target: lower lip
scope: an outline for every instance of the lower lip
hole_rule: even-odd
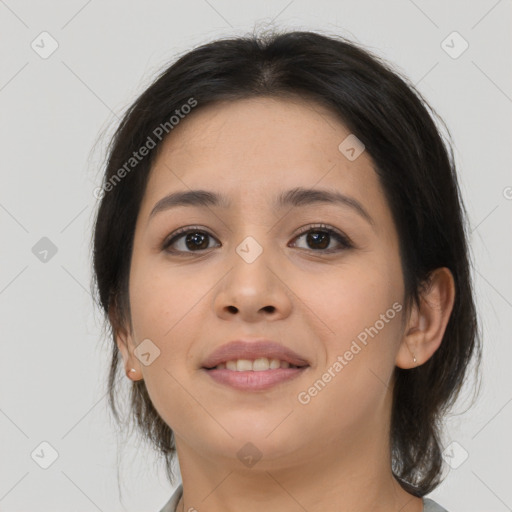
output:
[[[299,368],[281,368],[269,370],[255,371],[236,371],[225,369],[220,369],[204,370],[217,382],[239,390],[248,391],[259,391],[269,389],[276,385],[296,378],[303,373],[307,367]]]

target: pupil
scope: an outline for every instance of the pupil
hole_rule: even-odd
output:
[[[325,242],[328,238],[329,235],[327,233],[317,232],[313,232],[309,234],[308,235],[308,244],[313,238],[313,243],[317,243],[318,241],[318,237],[320,237],[320,240],[324,242],[322,245],[320,248],[322,249],[326,248],[329,244]]]
[[[201,242],[201,238],[202,238],[203,246],[206,239],[206,238],[204,234],[194,233],[189,233],[186,238],[186,242],[187,246],[188,249],[199,248],[199,249],[203,248],[207,248],[208,244],[209,243],[206,243],[206,247],[203,247],[195,243],[197,242]],[[193,242],[193,247],[189,246],[189,242]]]

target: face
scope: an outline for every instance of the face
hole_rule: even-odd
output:
[[[402,336],[401,320],[404,289],[396,228],[368,153],[347,151],[347,143],[338,147],[351,134],[333,114],[313,102],[261,98],[219,103],[196,111],[174,128],[153,165],[136,225],[129,288],[133,332],[117,341],[120,348],[144,379],[154,407],[175,433],[178,450],[193,450],[212,459],[236,464],[244,451],[260,453],[262,468],[290,464],[356,448],[376,434],[389,419],[393,371]],[[267,369],[233,377],[234,369],[207,370],[203,366],[212,353],[232,340],[273,341],[301,356],[301,368]],[[162,205],[151,215],[156,204],[170,194],[199,189],[222,196],[225,203]],[[296,188],[340,194],[341,200],[333,202],[295,193],[301,201],[279,203],[279,197]],[[239,359],[238,352],[229,352],[223,359]],[[138,352],[144,364],[132,354]]]

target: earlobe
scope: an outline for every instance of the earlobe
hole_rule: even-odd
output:
[[[453,308],[455,297],[455,286],[452,272],[446,267],[441,267],[431,273],[425,287],[420,294],[420,305],[412,307],[396,357],[396,366],[405,369],[409,369],[424,364],[435,352],[441,344]]]
[[[123,364],[126,376],[132,380],[140,380],[136,378],[140,371],[139,361],[135,356],[133,352],[134,347],[132,335],[127,330],[118,320],[118,316],[114,312],[109,312],[109,318],[114,334],[116,344],[123,359]]]
[[[125,373],[127,377],[134,381],[140,380],[140,367],[138,358],[133,354],[133,347],[134,347],[131,335],[126,333],[124,329],[118,330],[115,336],[116,342],[123,359],[123,364],[125,369]]]

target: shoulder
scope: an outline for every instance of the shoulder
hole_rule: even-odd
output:
[[[445,508],[441,507],[438,503],[433,500],[429,498],[423,498],[423,503],[424,505],[423,512],[448,512]]]
[[[182,484],[180,484],[176,490],[174,492],[169,500],[165,505],[159,512],[175,512],[180,498],[181,498],[183,490],[182,488]]]

